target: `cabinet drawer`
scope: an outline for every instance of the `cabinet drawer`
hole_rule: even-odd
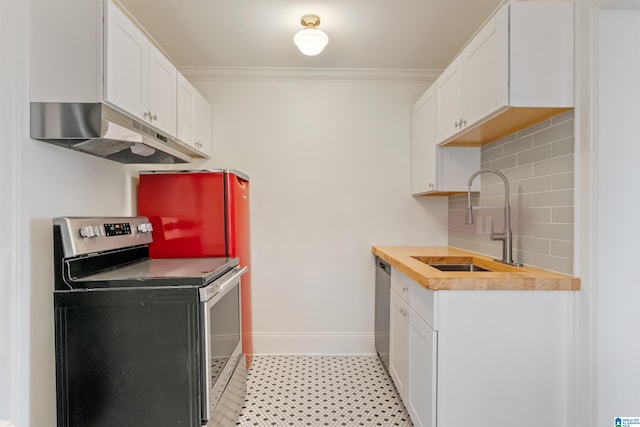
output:
[[[437,295],[435,291],[428,290],[407,278],[411,282],[408,290],[409,296],[408,304],[420,318],[432,328],[432,329],[437,330],[436,323],[436,305]]]
[[[437,293],[423,287],[398,270],[392,267],[391,278],[391,287],[398,295],[417,315],[433,329],[437,331]]]
[[[402,301],[406,303],[408,302],[409,288],[409,284],[412,282],[409,278],[399,271],[392,267],[391,272],[391,290],[395,292],[402,300]]]

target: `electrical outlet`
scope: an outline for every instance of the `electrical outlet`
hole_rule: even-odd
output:
[[[493,220],[492,216],[488,216],[486,217],[485,226],[485,234],[490,234],[493,222]]]

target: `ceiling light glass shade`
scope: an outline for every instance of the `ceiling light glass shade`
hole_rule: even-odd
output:
[[[304,55],[311,56],[317,55],[323,51],[329,40],[327,34],[320,30],[313,28],[305,28],[295,34],[293,39],[295,44]]]

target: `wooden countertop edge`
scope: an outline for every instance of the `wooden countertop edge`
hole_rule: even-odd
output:
[[[500,264],[496,264],[492,257],[485,255],[452,247],[440,246],[372,246],[372,253],[376,255],[424,287],[430,290],[580,290],[580,279],[575,277],[527,265],[518,268]],[[464,257],[473,258],[474,262],[490,267],[499,265],[501,269],[511,271],[469,272],[443,272],[429,266],[414,258],[415,257]]]

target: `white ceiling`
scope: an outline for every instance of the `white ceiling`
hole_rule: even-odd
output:
[[[175,62],[178,67],[282,67],[286,68],[319,67],[365,69],[442,70],[503,0],[119,0]],[[300,21],[301,16],[310,12],[321,17],[320,28],[328,34],[330,41],[324,52],[315,57],[306,57],[299,52],[292,42],[293,35],[302,28]]]

